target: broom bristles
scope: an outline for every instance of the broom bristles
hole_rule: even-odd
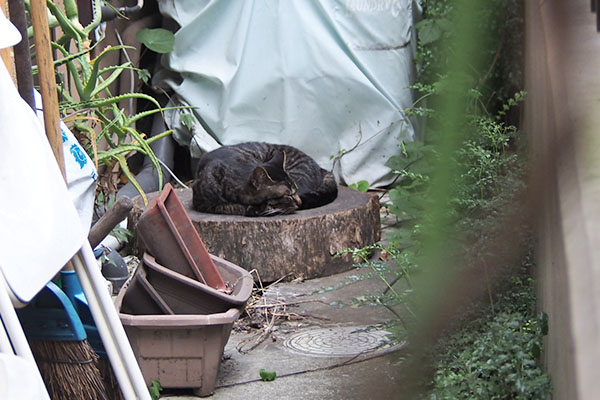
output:
[[[29,343],[51,398],[55,400],[112,400],[107,396],[105,385],[97,365],[98,357],[94,350],[87,340],[79,341],[54,341],[36,340]]]
[[[111,365],[108,359],[100,358],[98,364],[98,368],[102,377],[108,394],[111,400],[124,400],[124,398],[121,391],[117,380]]]

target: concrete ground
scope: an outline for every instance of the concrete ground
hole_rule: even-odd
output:
[[[392,399],[399,395],[398,366],[405,344],[390,342],[383,331],[394,315],[385,307],[372,303],[370,297],[385,290],[385,283],[373,274],[369,268],[355,268],[347,272],[332,276],[298,282],[278,283],[267,288],[264,295],[249,308],[253,317],[240,322],[230,336],[220,368],[213,399],[253,398],[264,399]],[[161,399],[195,399],[191,391],[177,391],[164,389]],[[277,377],[274,381],[262,381],[259,375],[261,369],[276,371]],[[271,327],[262,342],[260,336],[266,326]],[[255,326],[262,329],[248,328],[249,320]]]

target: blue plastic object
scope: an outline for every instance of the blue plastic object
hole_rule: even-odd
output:
[[[97,248],[93,250],[95,258],[99,258],[104,252],[104,248],[102,247],[97,247]]]
[[[67,271],[61,270],[62,289],[74,307],[78,315],[87,334],[88,342],[97,354],[102,358],[108,358],[99,333],[90,311],[88,303],[75,271]]]
[[[81,341],[87,338],[86,330],[75,308],[66,294],[56,285],[50,281],[35,297],[26,307],[16,310],[28,340],[76,341]]]

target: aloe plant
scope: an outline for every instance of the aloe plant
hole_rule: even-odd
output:
[[[168,109],[163,107],[151,96],[141,93],[112,94],[109,88],[120,76],[124,71],[132,71],[143,72],[130,62],[104,67],[100,66],[102,62],[111,52],[133,49],[130,45],[108,46],[93,57],[92,52],[98,48],[101,42],[91,45],[90,35],[100,23],[100,1],[93,1],[94,15],[92,22],[85,27],[80,24],[75,0],[64,0],[64,11],[52,1],[48,0],[47,7],[51,23],[61,28],[62,35],[51,44],[60,56],[54,63],[55,69],[64,66],[67,72],[65,80],[58,87],[60,102],[59,109],[63,115],[63,119],[77,135],[98,168],[105,165],[110,172],[117,163],[123,175],[138,189],[146,204],[148,199],[127,165],[127,156],[135,152],[147,155],[158,172],[159,188],[163,183],[162,171],[158,160],[150,147],[151,143],[170,134],[170,129],[148,139],[136,129],[135,123],[143,118]],[[154,105],[154,109],[128,116],[117,104],[128,99],[143,99]],[[34,73],[38,72],[35,65]],[[143,71],[146,76],[148,71]]]

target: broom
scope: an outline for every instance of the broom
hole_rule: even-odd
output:
[[[62,341],[34,340],[30,345],[38,363],[49,392],[53,399],[108,399],[102,377],[97,367],[97,356],[92,347],[83,336],[79,336],[73,341]],[[46,5],[45,0],[31,0],[30,6],[38,68],[39,80],[44,113],[44,123],[47,136],[58,164],[65,178],[64,158],[62,152],[62,136],[60,131],[57,92],[50,41]],[[70,263],[65,269],[74,269]]]
[[[61,271],[62,287],[63,291],[69,299],[80,319],[88,339],[88,341],[98,358],[96,365],[103,380],[107,394],[111,400],[123,400],[123,396],[101,340],[97,327],[95,326],[93,318],[86,299],[77,276],[74,271],[69,271],[64,269]]]
[[[53,400],[72,399],[109,399],[104,391],[104,384],[96,365],[98,357],[91,345],[86,342],[87,334],[75,308],[65,293],[57,286],[53,282],[49,282],[26,307],[17,310],[20,319],[41,374],[44,379],[47,389]]]

